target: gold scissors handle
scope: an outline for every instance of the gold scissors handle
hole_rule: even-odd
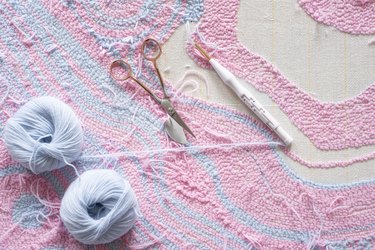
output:
[[[164,97],[164,98],[168,98],[168,96],[165,90],[165,87],[164,82],[159,69],[156,63],[156,61],[160,56],[162,54],[162,50],[160,45],[155,39],[151,38],[147,38],[142,44],[141,52],[144,58],[147,60],[152,62],[153,66],[157,73],[162,89]]]
[[[158,104],[161,104],[162,99],[157,96],[145,85],[132,75],[131,67],[128,63],[121,59],[112,62],[109,69],[110,74],[115,80],[124,81],[128,79],[132,79],[133,80],[137,83],[147,92],[153,97]],[[120,68],[122,72],[123,73],[117,74],[115,74],[114,70],[116,69],[114,68]]]

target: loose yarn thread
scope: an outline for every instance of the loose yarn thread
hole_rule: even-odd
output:
[[[80,122],[70,107],[56,98],[46,96],[33,99],[20,108],[8,121],[4,130],[4,140],[7,148],[13,159],[36,174],[60,168],[66,165],[72,166],[76,170],[70,163],[77,159],[80,154],[83,141],[83,137],[82,128]]]
[[[70,184],[61,202],[60,213],[61,219],[65,226],[75,239],[85,244],[104,244],[112,241],[127,233],[133,226],[139,214],[139,209],[135,194],[129,182],[113,170],[107,169],[93,169],[85,172]]]
[[[202,145],[182,146],[176,145],[176,147],[165,148],[159,149],[141,150],[137,150],[126,152],[108,154],[92,155],[85,155],[79,158],[82,160],[100,158],[110,158],[131,156],[144,157],[149,157],[158,154],[188,152],[193,152],[199,150],[216,150],[220,149],[225,150],[230,150],[235,148],[252,147],[277,147],[275,146],[285,147],[285,145],[279,142],[269,141],[270,142],[264,141],[266,142],[258,141],[251,142],[227,143],[216,144]]]

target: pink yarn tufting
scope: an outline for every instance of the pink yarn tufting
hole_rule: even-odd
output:
[[[291,120],[311,141],[318,148],[324,150],[339,150],[349,148],[357,148],[363,146],[375,144],[375,108],[375,82],[357,96],[337,103],[329,102],[321,102],[296,86],[293,82],[289,81],[276,67],[262,57],[251,52],[237,40],[237,13],[239,6],[239,0],[232,0],[223,5],[214,0],[208,0],[205,4],[205,13],[198,26],[198,33],[193,34],[194,39],[204,44],[205,49],[212,53],[219,62],[239,77],[251,82],[254,87],[270,96],[287,115]],[[190,56],[204,67],[210,67],[195,51],[193,44],[188,44],[187,50]],[[373,29],[375,22],[370,22],[361,26]],[[362,18],[366,20],[371,19],[375,12],[369,7],[370,16]],[[352,123],[346,121],[357,121]]]
[[[298,0],[298,2],[305,11],[308,14],[315,20],[321,23],[332,26],[342,31],[354,34],[359,34],[368,35],[375,34],[375,0],[345,0],[347,1],[339,0]]]
[[[116,85],[108,75],[107,66],[115,58],[128,55],[134,66],[138,64],[137,41],[150,33],[164,42],[183,20],[188,20],[203,9],[202,1],[132,1],[132,6],[116,1],[83,4],[79,1],[63,0],[55,1],[1,2],[0,49],[4,60],[0,64],[0,79],[11,86],[1,107],[4,112],[13,114],[23,100],[40,95],[56,95],[73,107],[83,124],[85,138],[83,156],[76,164],[79,170],[98,168],[114,169],[129,180],[138,198],[142,215],[129,234],[109,244],[94,247],[100,249],[142,248],[151,245],[163,249],[193,248],[202,249],[248,249],[252,247],[262,249],[351,248],[362,249],[371,248],[375,242],[375,179],[347,185],[323,185],[300,179],[284,162],[270,130],[250,117],[225,107],[180,95],[176,107],[196,132],[197,139],[191,138],[192,148],[181,148],[168,140],[161,128],[164,113],[132,84]],[[334,129],[339,117],[345,113],[360,122],[363,116],[374,118],[374,85],[357,97],[342,103],[321,103],[299,90],[267,62],[244,48],[235,40],[235,26],[237,1],[227,1],[225,5],[221,1],[205,0],[204,5],[206,12],[200,27],[203,35],[223,48],[228,44],[235,47],[229,51],[217,49],[216,56],[237,74],[245,69],[249,74],[243,76],[272,97],[304,132],[321,148],[337,149],[374,143],[374,119],[361,123],[362,137],[354,127]],[[0,141],[0,229],[0,246],[7,249],[88,249],[73,238],[54,215],[58,212],[58,206],[65,189],[76,176],[70,167],[36,177],[12,161]],[[32,45],[25,45],[22,41],[25,36],[10,24],[14,16],[22,16],[24,24],[17,27],[35,32]],[[144,79],[156,77],[147,72],[148,66],[143,64]],[[314,119],[321,119],[323,126],[317,127]],[[300,109],[290,109],[290,104],[294,104]],[[242,58],[238,64],[232,58]],[[280,87],[277,96],[273,90]],[[125,29],[126,25],[133,25],[131,29]],[[146,81],[152,87],[153,81]]]

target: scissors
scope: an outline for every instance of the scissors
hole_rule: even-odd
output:
[[[134,81],[140,85],[164,110],[168,115],[184,129],[190,133],[194,138],[195,136],[176,111],[169,98],[166,92],[164,83],[159,70],[157,66],[156,61],[160,56],[162,52],[160,44],[156,40],[152,38],[147,38],[142,44],[142,49],[141,51],[143,58],[151,62],[158,76],[162,88],[163,96],[164,97],[160,97],[155,94],[143,83],[133,76],[131,68],[129,64],[125,61],[121,59],[113,61],[110,66],[110,74],[115,80],[124,81],[130,79]],[[117,74],[114,73],[114,69],[118,67],[121,68],[121,73]]]

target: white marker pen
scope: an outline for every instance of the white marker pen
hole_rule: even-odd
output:
[[[281,127],[279,123],[259,102],[251,93],[251,92],[242,85],[233,74],[224,67],[217,61],[209,56],[197,43],[195,46],[200,52],[210,63],[216,72],[225,84],[233,90],[237,95],[256,116],[272,130],[276,133],[285,145],[285,146],[289,146],[294,139]]]

